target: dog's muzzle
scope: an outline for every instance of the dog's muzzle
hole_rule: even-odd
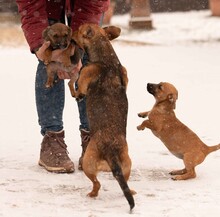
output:
[[[155,91],[155,84],[149,83],[147,85],[147,91],[152,94],[154,95]]]
[[[60,49],[64,50],[65,49],[67,48],[68,44],[66,43],[64,44],[58,43],[56,44],[55,44],[52,46],[53,50]]]

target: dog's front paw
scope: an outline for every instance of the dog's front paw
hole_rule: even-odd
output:
[[[80,94],[75,96],[77,102],[78,102],[82,101],[85,96],[85,94],[80,93]]]
[[[45,85],[46,88],[50,88],[53,87],[53,83],[47,82]]]
[[[148,117],[143,113],[138,113],[138,116],[142,118]]]
[[[66,59],[68,60],[63,61],[63,63],[62,63],[64,68],[69,69],[71,67],[71,63],[70,59]]]
[[[137,125],[137,130],[140,130],[138,131],[143,130],[144,130],[144,127],[140,125],[138,127]]]

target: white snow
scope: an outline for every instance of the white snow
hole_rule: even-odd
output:
[[[133,162],[131,175],[128,185],[138,193],[134,196],[136,205],[132,214],[129,214],[129,207],[116,180],[112,177],[111,173],[99,173],[99,178],[102,186],[98,197],[94,199],[89,198],[85,195],[91,190],[92,184],[83,173],[77,170],[72,174],[56,174],[48,173],[37,165],[42,137],[38,125],[35,104],[34,86],[37,61],[35,56],[31,55],[26,45],[14,47],[1,46],[0,53],[1,68],[0,75],[0,97],[1,101],[0,114],[1,125],[0,152],[0,217],[64,217],[70,216],[77,217],[134,216],[163,217],[218,217],[220,212],[220,151],[212,152],[202,164],[197,167],[197,178],[185,181],[172,181],[168,172],[183,167],[183,162],[168,152],[164,145],[148,130],[138,132],[135,127],[144,120],[136,116],[138,112],[150,110],[154,103],[154,99],[146,90],[146,83],[166,81],[174,84],[179,92],[176,111],[177,117],[194,131],[208,145],[217,145],[220,141],[219,130],[220,112],[220,18],[211,17],[209,9],[204,11],[196,12],[153,14],[152,19],[155,30],[149,32],[143,31],[129,31],[128,26],[129,15],[113,17],[112,24],[122,27],[122,35],[113,45],[123,65],[127,68],[129,79],[128,91],[129,109],[127,135],[130,156]],[[66,102],[64,116],[66,139],[70,156],[77,167],[79,157],[81,153],[80,139],[78,129],[79,123],[77,106],[75,100],[71,98],[68,88],[66,88]]]

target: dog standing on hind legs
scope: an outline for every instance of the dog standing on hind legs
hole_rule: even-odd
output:
[[[143,130],[148,127],[153,133],[153,134],[161,140],[172,154],[184,161],[185,167],[184,169],[170,172],[171,175],[174,175],[173,180],[184,180],[196,177],[195,167],[203,162],[208,154],[212,152],[220,149],[220,144],[211,147],[204,144],[196,134],[185,125],[177,119],[175,115],[174,110],[176,106],[176,101],[178,97],[178,92],[175,87],[171,84],[166,82],[162,82],[158,84],[147,83],[147,88],[148,92],[154,96],[156,101],[151,111],[139,113],[138,116],[143,118],[147,117],[149,118],[142,122],[143,123],[136,128],[139,130]]]
[[[102,170],[103,162],[106,162],[120,186],[129,204],[131,211],[135,205],[133,195],[135,192],[129,189],[127,182],[129,178],[131,170],[131,160],[128,154],[128,147],[126,139],[127,114],[128,110],[128,103],[126,93],[126,88],[128,81],[126,69],[121,64],[109,40],[119,37],[120,29],[112,26],[104,28],[100,28],[98,25],[92,24],[85,24],[80,27],[78,31],[73,33],[73,39],[87,54],[89,58],[89,63],[81,71],[78,81],[78,87],[77,92],[73,86],[69,86],[72,91],[72,96],[79,100],[86,95],[86,104],[87,112],[90,128],[90,140],[83,158],[83,170],[86,175],[93,183],[93,190],[87,195],[93,198],[97,196],[101,185],[97,178],[97,173]]]

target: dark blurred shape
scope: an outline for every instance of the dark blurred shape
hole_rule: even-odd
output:
[[[200,10],[209,9],[209,5],[209,0],[154,0],[150,0],[151,12],[170,12],[181,11]],[[122,14],[129,13],[131,9],[132,1],[133,0],[114,0],[115,4],[116,2],[115,10],[115,14]],[[218,1],[219,3],[220,0],[215,0],[216,1]],[[212,0],[210,0],[210,1],[215,1],[213,0]]]
[[[112,0],[116,3],[115,4],[114,14],[122,14],[129,13],[129,12],[131,8],[131,1],[133,0]]]
[[[12,12],[17,13],[17,5],[15,0],[0,0],[0,12]]]
[[[209,7],[209,0],[150,0],[150,3],[152,12],[167,12],[182,11],[199,10],[208,9]],[[218,1],[220,0],[216,0]]]

